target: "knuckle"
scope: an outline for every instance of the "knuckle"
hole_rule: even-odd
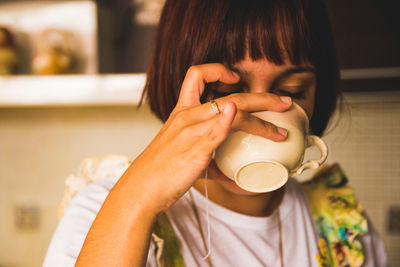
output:
[[[276,133],[277,129],[276,130],[276,126],[271,123],[267,122],[264,122],[264,126],[266,130],[269,134],[273,134]]]
[[[274,99],[278,97],[279,96],[275,93],[269,92],[265,92],[263,93],[266,97],[270,98],[274,98]]]
[[[187,76],[193,76],[197,77],[201,76],[201,70],[199,66],[197,65],[194,65],[190,66],[187,72]]]
[[[174,118],[176,115],[180,110],[175,107],[171,112],[169,117],[172,118]]]
[[[190,137],[194,134],[192,134],[192,129],[189,127],[186,127],[182,128],[179,134],[180,136],[184,138]]]
[[[233,102],[238,106],[239,102],[240,102],[240,98],[238,93],[232,93],[234,94],[227,95],[226,98],[228,101],[232,101]]]
[[[276,104],[280,104],[282,102],[280,98],[280,96],[271,93],[269,97],[271,101],[272,102]]]
[[[228,94],[230,95],[226,96],[227,99],[232,101],[235,102],[240,100],[237,100],[241,98],[240,97],[239,93],[231,93],[233,94]]]
[[[208,131],[207,131],[206,135],[206,139],[212,142],[213,142],[220,139],[222,135],[222,133],[218,133],[218,131],[217,131],[213,128],[212,128]]]
[[[234,102],[239,109],[241,109],[245,110],[247,107],[246,101],[244,101],[243,96],[239,93],[234,93],[227,96],[227,98],[228,100]]]
[[[183,127],[186,123],[187,117],[186,112],[182,111],[184,110],[178,110],[180,111],[175,111],[172,115],[173,121],[175,125],[179,127]]]
[[[277,105],[278,105],[282,103],[282,102],[279,95],[272,93],[268,93],[266,96],[267,100],[266,102],[271,106],[273,106],[273,108],[277,108],[276,104]]]

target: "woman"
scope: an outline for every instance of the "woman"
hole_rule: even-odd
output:
[[[346,227],[343,242],[329,243],[328,237],[321,239],[317,231],[321,225],[314,223],[306,197],[301,186],[292,179],[283,187],[271,193],[256,194],[245,191],[221,173],[212,158],[213,151],[220,145],[231,131],[241,130],[279,142],[287,139],[287,130],[255,118],[251,112],[269,110],[281,112],[289,109],[294,102],[302,106],[310,119],[310,127],[313,134],[322,135],[340,97],[338,86],[338,71],[328,18],[323,3],[319,0],[256,0],[252,1],[212,0],[168,0],[163,10],[158,30],[154,54],[149,68],[145,94],[153,112],[165,123],[159,133],[141,155],[131,163],[121,177],[103,179],[84,188],[71,202],[54,236],[44,265],[49,265],[58,257],[57,266],[76,263],[77,266],[154,266],[162,262],[178,266],[291,266],[349,265],[382,266],[387,265],[383,247],[372,227],[363,227],[362,245],[349,246],[355,235]],[[356,213],[361,223],[366,222],[359,209],[355,208],[351,211]],[[330,247],[337,251],[331,254],[323,252]],[[217,104],[212,108],[211,99]],[[210,203],[204,198],[207,193]],[[205,187],[205,177],[209,178]]]

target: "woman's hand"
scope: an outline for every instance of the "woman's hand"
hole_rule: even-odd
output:
[[[146,149],[129,167],[109,193],[94,221],[77,260],[76,266],[145,266],[152,228],[157,215],[168,208],[183,195],[203,172],[209,163],[213,152],[226,137],[231,130],[241,130],[278,141],[286,139],[286,135],[280,133],[276,127],[253,116],[249,113],[266,110],[283,111],[289,108],[291,103],[275,95],[266,93],[258,94],[233,94],[216,100],[221,113],[217,116],[212,109],[210,103],[200,104],[200,97],[204,92],[205,83],[218,81],[231,84],[239,82],[239,77],[221,64],[207,64],[191,67],[186,75],[178,102],[169,118],[158,134]]]
[[[204,91],[205,84],[218,81],[228,84],[233,84],[239,82],[239,76],[221,64],[216,63],[193,66],[189,69],[184,80],[178,102],[167,121],[158,134],[143,153],[130,165],[135,177],[142,177],[144,183],[149,194],[154,196],[151,201],[157,206],[152,207],[158,212],[165,210],[184,194],[202,173],[209,163],[213,152],[224,140],[231,130],[241,130],[277,141],[282,141],[286,139],[286,129],[281,129],[250,114],[252,112],[268,110],[277,111],[283,111],[291,107],[291,100],[287,97],[282,98],[276,95],[268,93],[248,93],[232,94],[215,100],[221,113],[217,116],[212,109],[210,103],[200,104],[200,98]]]

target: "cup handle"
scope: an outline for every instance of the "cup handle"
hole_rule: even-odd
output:
[[[314,160],[309,160],[300,165],[295,172],[296,174],[300,175],[304,170],[309,169],[317,169],[320,165],[324,163],[327,157],[328,153],[328,148],[326,144],[322,139],[317,136],[313,135],[311,135],[307,137],[307,148],[308,148],[314,145],[317,146],[320,151],[321,155],[320,159]]]

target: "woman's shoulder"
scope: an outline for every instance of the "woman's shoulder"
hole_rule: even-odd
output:
[[[59,213],[60,221],[49,245],[43,266],[70,266],[74,265],[87,234],[104,201],[112,188],[122,174],[129,165],[128,157],[116,155],[106,155],[104,156],[88,158],[83,160],[77,172],[68,176],[66,183],[66,188],[62,202],[59,206]]]
[[[130,161],[128,157],[121,155],[107,154],[109,155],[104,155],[95,157],[91,157],[83,159],[76,173],[69,175],[65,181],[66,187],[62,200],[58,208],[58,214],[60,218],[63,216],[65,210],[69,205],[72,199],[80,192],[81,197],[84,197],[89,194],[96,192],[104,191],[108,192],[130,164]]]

